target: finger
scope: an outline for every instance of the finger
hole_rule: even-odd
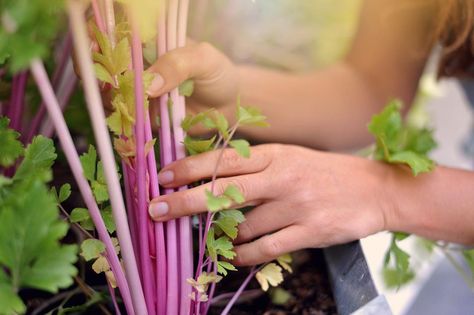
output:
[[[269,202],[261,205],[248,212],[245,214],[246,220],[238,225],[238,235],[234,242],[236,244],[242,244],[253,240],[261,236],[284,228],[294,223],[294,215],[293,211],[290,211],[290,208],[280,202]]]
[[[191,44],[171,51],[157,59],[157,61],[147,70],[155,75],[153,81],[146,92],[152,97],[156,97],[170,91],[184,81],[190,78],[198,80],[208,80],[213,78],[217,78],[220,73],[220,69],[223,69],[230,62],[224,55],[211,45],[207,43],[200,43],[198,44]]]
[[[157,221],[167,221],[179,217],[202,213],[207,211],[207,203],[206,190],[211,191],[211,182],[197,187],[158,197],[152,200],[149,207],[150,216]],[[215,183],[214,190],[214,195],[221,195],[229,185],[233,185],[237,187],[243,195],[245,203],[241,206],[253,204],[259,204],[262,199],[269,198],[268,193],[269,191],[267,181],[262,180],[260,176],[252,174],[253,175],[247,175],[229,178],[218,179]]]
[[[237,255],[233,262],[234,265],[243,266],[255,265],[273,260],[282,255],[305,247],[307,235],[305,235],[304,230],[301,226],[293,225],[272,234],[264,236],[252,242],[237,246],[234,249]]]
[[[214,172],[217,172],[217,177],[240,175],[256,173],[264,170],[271,163],[271,146],[262,145],[260,146],[252,147],[250,158],[241,157],[234,149],[217,150],[189,157],[173,162],[160,171],[158,178],[160,184],[166,187],[177,187],[201,180],[211,178]]]

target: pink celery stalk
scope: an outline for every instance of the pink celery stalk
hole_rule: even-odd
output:
[[[127,279],[129,284],[134,307],[137,314],[142,315],[147,315],[147,310],[143,292],[134,253],[124,204],[111,143],[107,129],[105,116],[97,81],[94,74],[93,66],[88,49],[89,43],[84,15],[84,8],[82,3],[72,0],[68,1],[68,13],[70,17],[77,58],[82,75],[87,104],[93,127],[99,154],[103,163],[106,180],[117,230],[117,235],[120,243],[122,256],[124,260]]]
[[[102,33],[106,33],[106,26],[104,21],[102,17],[101,11],[98,2],[98,0],[92,0],[92,6],[94,14],[95,21],[98,28]]]
[[[89,210],[90,214],[98,233],[100,240],[105,243],[106,248],[107,258],[114,274],[125,305],[127,309],[128,314],[135,314],[129,287],[124,274],[113,244],[104,223],[87,180],[85,179],[81,163],[65,121],[43,65],[40,60],[33,60],[31,64],[31,71],[36,82],[58,135],[62,147],[85,203]]]
[[[24,98],[27,80],[28,78],[28,71],[23,71],[14,77],[10,104],[9,111],[8,115],[10,119],[10,128],[14,129],[21,133],[22,132],[21,128],[21,124],[23,112],[24,104]]]
[[[111,43],[112,47],[115,47],[116,42],[115,35],[115,16],[114,11],[113,0],[105,0],[105,18],[107,33],[109,40]]]
[[[190,217],[186,216],[179,219],[180,250],[181,264],[181,297],[180,314],[185,315],[189,314],[191,305],[191,300],[188,296],[192,293],[192,288],[185,280],[193,277],[193,258],[192,235],[192,231]],[[175,109],[173,113],[173,130],[175,138],[175,150],[177,159],[181,159],[185,157],[184,136],[184,132],[180,125],[185,116],[185,100],[184,96],[178,95],[178,101],[177,106],[173,107]],[[179,3],[177,37],[177,43],[178,47],[182,47],[186,45],[186,40],[189,0],[180,0]],[[186,187],[181,187],[180,190],[187,189]]]
[[[221,315],[227,315],[232,307],[240,296],[250,281],[260,269],[253,266],[249,274],[239,288],[235,293],[222,312]]]
[[[142,278],[146,304],[150,315],[155,314],[154,293],[154,280],[152,274],[153,271],[151,262],[148,238],[148,226],[149,220],[147,201],[146,158],[145,157],[145,124],[143,78],[143,62],[141,42],[138,29],[136,22],[132,20],[132,61],[134,73],[135,114],[135,140],[136,146],[135,167],[137,175],[137,190],[138,208],[137,206],[139,225],[140,257]]]

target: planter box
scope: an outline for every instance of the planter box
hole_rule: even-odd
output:
[[[384,297],[379,295],[374,284],[359,241],[331,247],[324,250],[324,254],[327,265],[328,272],[333,291],[333,295],[340,315],[346,315],[350,314],[365,315],[373,314],[380,315],[387,315],[392,314],[390,309]]]

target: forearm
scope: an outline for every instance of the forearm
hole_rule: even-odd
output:
[[[388,188],[388,194],[393,202],[391,207],[392,211],[386,215],[387,230],[400,231],[416,234],[430,239],[447,241],[470,245],[474,244],[474,172],[444,167],[438,167],[431,173],[414,177],[404,169],[392,167]]]
[[[271,130],[250,128],[243,130],[245,136],[259,141],[272,142],[293,143],[315,148],[336,149],[352,147],[368,143],[370,139],[366,126],[373,114],[380,110],[388,97],[378,94],[376,89],[348,64],[342,62],[321,71],[316,71],[306,74],[292,74],[252,67],[243,66],[239,67],[240,81],[240,91],[242,103],[257,106],[266,115],[271,126]]]

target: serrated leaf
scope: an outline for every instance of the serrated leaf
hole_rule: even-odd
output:
[[[219,219],[214,221],[213,223],[219,227],[224,233],[232,239],[234,239],[237,237],[238,231],[237,227],[238,223],[234,218],[228,217],[220,217]]]
[[[228,185],[225,190],[224,193],[224,195],[228,197],[234,201],[238,204],[241,204],[245,202],[245,199],[243,195],[240,191],[238,187],[234,185]]]
[[[252,107],[245,107],[238,105],[237,108],[237,119],[240,125],[250,125],[260,127],[268,127],[269,125],[266,121],[266,116],[262,115],[260,110],[258,108]]]
[[[20,298],[14,291],[11,285],[6,283],[0,283],[0,314],[11,315],[20,314],[24,314],[26,311],[26,306]]]
[[[16,288],[27,287],[40,289],[55,293],[60,288],[65,288],[72,284],[72,277],[78,272],[73,263],[77,260],[77,248],[73,245],[61,245],[59,241],[67,233],[68,225],[60,219],[56,201],[40,178],[26,180],[17,180],[9,189],[9,197],[0,201],[0,269],[7,268],[11,274],[16,274]],[[45,163],[31,163],[40,165],[49,164],[40,159],[35,159]],[[48,150],[44,150],[45,154],[52,153]]]
[[[124,38],[120,40],[113,50],[112,56],[112,60],[114,68],[113,75],[117,75],[127,70],[131,62],[131,52],[129,43],[128,38],[124,37]]]
[[[72,210],[72,211],[69,218],[72,223],[78,223],[90,219],[90,215],[88,210],[84,208],[76,208]]]
[[[105,225],[109,233],[111,234],[115,232],[116,228],[115,222],[113,216],[112,211],[110,207],[107,207],[107,208],[101,211],[101,214]]]
[[[92,181],[91,186],[94,196],[98,204],[99,203],[100,204],[104,202],[109,200],[109,197],[106,185],[97,181]]]
[[[285,254],[283,255],[278,257],[277,260],[278,263],[282,268],[291,273],[293,272],[292,267],[291,269],[292,258],[290,254]]]
[[[407,164],[411,169],[414,176],[416,176],[421,173],[430,172],[435,167],[435,163],[427,157],[410,151],[401,151],[403,152],[398,152],[391,155],[388,160],[392,163],[398,163]]]
[[[216,137],[217,136],[213,136],[211,139],[205,140],[196,140],[189,136],[186,136],[184,140],[184,144],[186,149],[189,153],[190,155],[194,155],[210,151],[213,149],[213,145],[215,141]]]
[[[368,126],[369,131],[376,137],[378,146],[379,146],[378,154],[387,158],[389,157],[389,152],[397,149],[400,134],[402,127],[402,120],[400,112],[402,105],[397,99],[388,104],[381,113],[373,116]]]
[[[105,256],[101,255],[96,259],[92,265],[92,268],[97,274],[108,271],[111,269],[109,264]]]
[[[54,144],[52,140],[42,136],[36,136],[28,146],[25,151],[24,159],[15,173],[14,180],[21,180],[33,176],[42,178],[45,181],[49,180],[51,176],[51,168],[57,156],[55,152]]]
[[[233,250],[233,245],[230,239],[226,236],[221,236],[216,241],[215,236],[214,230],[215,229],[211,228],[208,233],[206,241],[206,247],[208,251],[209,255],[213,261],[217,261],[218,254],[219,255],[228,259],[233,259],[236,254]]]
[[[16,160],[22,155],[23,151],[23,145],[18,139],[20,135],[19,133],[9,128],[9,119],[5,117],[0,117],[0,166],[7,167],[13,165]]]
[[[237,271],[237,269],[235,266],[228,262],[224,261],[218,261],[217,263],[218,273],[224,276],[227,276],[229,270],[230,271]]]
[[[97,239],[87,239],[82,242],[81,247],[81,256],[83,256],[86,261],[97,258],[105,251],[105,244],[101,241]]]
[[[207,200],[206,204],[209,211],[214,212],[229,208],[232,204],[232,200],[228,197],[224,195],[220,196],[214,196],[213,193],[208,190],[206,190],[206,194]]]
[[[213,112],[214,112],[214,109],[209,109],[209,110],[202,112],[200,112],[194,115],[188,114],[186,115],[181,124],[181,126],[185,132],[187,132],[193,127],[202,122]]]
[[[189,80],[185,80],[184,82],[180,84],[178,88],[179,92],[179,94],[183,96],[188,97],[192,96],[194,89],[194,81],[190,79]]]
[[[90,181],[91,181],[95,180],[96,166],[97,158],[97,154],[95,148],[91,145],[90,145],[87,152],[81,155],[80,159],[84,173],[84,176]]]
[[[234,219],[239,224],[245,221],[245,217],[242,212],[242,211],[234,209],[229,209],[231,210],[223,210],[219,212],[219,217],[230,217]]]
[[[58,197],[58,201],[61,203],[65,201],[70,197],[71,193],[71,185],[67,183],[61,186]]]
[[[243,139],[238,139],[240,140],[233,140],[229,142],[229,145],[237,151],[237,153],[243,157],[248,158],[250,157],[250,146],[249,142]]]
[[[282,281],[283,283],[283,277],[282,268],[277,265],[274,263],[270,263],[266,265],[265,265],[255,276],[261,287],[263,291],[267,291],[270,285],[271,286],[278,286]]]
[[[114,85],[114,81],[111,74],[108,71],[104,66],[98,63],[94,63],[94,68],[95,74],[97,78],[98,79],[103,82],[110,83],[108,84]]]

